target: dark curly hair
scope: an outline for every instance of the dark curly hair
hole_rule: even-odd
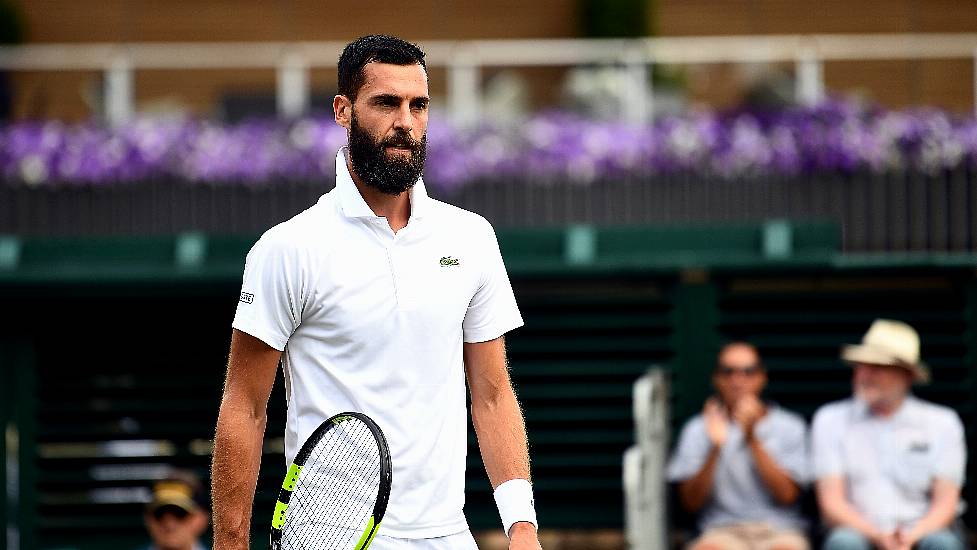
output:
[[[357,93],[365,80],[364,67],[371,62],[376,62],[403,65],[419,64],[426,72],[425,53],[416,45],[399,38],[386,35],[378,34],[360,37],[346,45],[340,57],[338,64],[338,93],[354,102]]]

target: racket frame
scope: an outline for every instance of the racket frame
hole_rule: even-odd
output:
[[[388,504],[392,478],[392,467],[388,444],[381,429],[369,416],[358,412],[342,412],[331,417],[320,424],[305,441],[289,467],[279,492],[274,511],[268,547],[272,550],[280,550],[281,546],[282,530],[287,519],[287,509],[292,493],[299,478],[301,471],[316,445],[322,440],[331,429],[347,421],[355,419],[364,423],[375,438],[380,458],[380,472],[377,498],[372,514],[365,525],[363,534],[352,550],[367,550],[378,530]]]

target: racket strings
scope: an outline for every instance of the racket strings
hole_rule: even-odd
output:
[[[372,510],[372,505],[375,500],[375,490],[365,490],[363,485],[379,478],[379,467],[367,469],[362,467],[364,457],[361,448],[355,441],[343,441],[349,438],[336,438],[331,444],[322,446],[305,464],[313,464],[314,472],[303,472],[305,489],[294,491],[297,512],[293,514],[290,503],[288,524],[292,524],[297,540],[310,544],[314,541],[341,541],[345,545],[352,544],[359,537]],[[325,461],[324,456],[330,456],[336,465],[346,465],[347,469],[340,478]],[[325,547],[320,544],[315,544],[311,547]],[[336,446],[343,450],[337,452]]]
[[[292,494],[287,511],[287,518],[282,530],[282,549],[311,549],[352,548],[362,535],[376,503],[381,471],[379,448],[370,429],[360,421],[353,419],[336,425],[317,443],[307,459]]]
[[[315,498],[309,493],[305,493],[306,508],[310,517],[324,519],[323,523],[332,527],[351,529],[362,529],[362,524],[369,515],[375,501],[375,489],[368,493],[364,491],[374,489],[369,481],[379,481],[379,463],[372,472],[360,467],[363,463],[355,449],[348,448],[336,458],[338,463],[349,465],[350,469],[343,472],[345,476],[340,480],[329,476],[328,483],[319,494],[327,498]],[[336,504],[344,504],[337,511]],[[326,449],[320,454],[327,454]]]
[[[299,512],[294,517],[299,523],[314,524],[327,538],[333,536],[332,531],[353,530],[361,530],[372,507],[373,495],[364,494],[363,487],[357,485],[357,480],[367,480],[371,477],[378,478],[378,472],[372,474],[360,468],[353,468],[346,472],[352,479],[339,479],[323,467],[319,473],[326,473],[325,478],[310,479],[311,484],[319,485],[316,491],[307,491],[296,492]],[[336,457],[338,462],[347,463],[354,457],[355,451],[348,451]],[[315,483],[322,480],[325,483]]]

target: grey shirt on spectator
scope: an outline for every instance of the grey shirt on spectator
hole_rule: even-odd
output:
[[[721,450],[714,476],[713,491],[699,517],[699,528],[704,531],[711,528],[746,522],[766,522],[779,529],[806,529],[806,524],[797,505],[782,506],[773,499],[756,470],[751,451],[738,424],[730,422],[727,439]],[[809,470],[806,425],[802,417],[771,404],[766,414],[755,426],[755,436],[767,452],[794,481],[803,487],[809,482]],[[704,420],[701,414],[689,420],[683,428],[677,445],[667,469],[667,476],[670,482],[679,482],[693,477],[704,465],[712,445],[707,433]]]
[[[909,528],[927,513],[930,506],[930,492],[934,478],[944,479],[959,487],[963,484],[966,459],[966,447],[962,422],[952,409],[909,396],[891,417],[872,416],[863,401],[848,399],[828,404],[820,408],[814,417],[812,429],[813,465],[817,480],[835,475],[844,477],[847,498],[862,515],[880,529]]]

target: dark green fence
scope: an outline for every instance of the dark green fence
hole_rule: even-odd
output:
[[[747,177],[734,180],[685,174],[666,174],[650,177],[632,177],[584,184],[562,181],[543,182],[530,180],[484,181],[449,190],[428,188],[435,197],[482,214],[497,227],[547,227],[581,223],[603,226],[611,224],[700,224],[753,223],[772,218],[799,220],[830,220],[842,228],[841,241],[844,251],[977,251],[977,170],[967,165],[933,174],[910,169],[881,174],[861,173],[819,173],[804,175]],[[302,211],[333,187],[333,182],[267,182],[260,184],[215,184],[149,180],[105,185],[32,186],[10,182],[0,183],[0,232],[34,236],[153,235],[192,231],[244,234],[259,232]]]
[[[977,411],[977,257],[964,255],[848,256],[837,254],[838,230],[832,225],[771,224],[714,228],[570,228],[500,232],[500,241],[527,324],[508,338],[513,375],[527,415],[541,523],[548,527],[616,527],[624,521],[620,457],[633,440],[630,384],[653,363],[671,367],[675,423],[695,413],[710,390],[708,379],[720,341],[736,337],[757,342],[771,367],[771,397],[809,416],[818,404],[847,395],[850,371],[836,359],[841,344],[856,342],[875,316],[908,320],[922,332],[924,355],[933,367],[935,382],[920,394],[955,407],[968,425]],[[165,463],[195,469],[205,477],[244,254],[254,238],[227,238],[190,234],[175,238],[92,240],[0,240],[0,366],[3,425],[9,426],[3,444],[17,498],[0,515],[18,527],[21,548],[132,548],[142,537],[140,498],[145,496],[146,483]],[[256,546],[261,548],[284,463],[282,448],[284,400],[280,380],[271,399],[270,420],[255,512]],[[474,442],[470,437],[467,514],[474,528],[496,528],[498,520]],[[977,502],[972,484],[965,489],[969,501]],[[976,433],[968,426],[971,450]]]

